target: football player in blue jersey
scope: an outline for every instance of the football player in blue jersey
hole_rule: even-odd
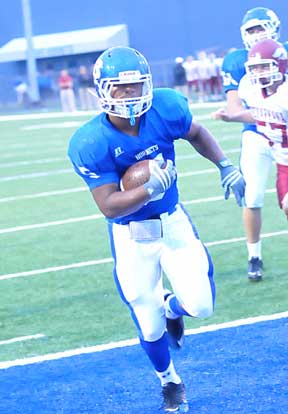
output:
[[[180,348],[184,338],[183,315],[205,319],[213,313],[215,294],[213,275],[213,265],[209,253],[200,240],[194,225],[179,201],[178,196],[174,141],[183,137],[202,155],[218,166],[226,200],[232,190],[240,206],[244,195],[245,182],[239,170],[228,160],[212,135],[202,126],[194,121],[186,99],[182,94],[172,89],[153,89],[150,67],[143,55],[133,48],[125,47],[114,47],[103,52],[94,64],[94,81],[102,112],[77,130],[71,138],[68,153],[75,170],[87,184],[97,205],[107,219],[109,237],[114,263],[114,276],[120,296],[128,306],[138,331],[140,343],[149,358],[162,385],[163,405],[164,412],[189,412],[184,384],[175,369],[170,354],[169,347]],[[146,183],[130,190],[121,191],[120,181],[127,168],[139,161],[149,159],[150,178]],[[174,293],[163,288],[162,271],[166,274]]]
[[[262,223],[262,216],[261,211],[264,201],[264,196],[266,185],[273,159],[270,146],[267,141],[259,139],[255,124],[244,124],[242,132],[240,163],[240,169],[245,179],[246,183],[245,195],[243,213],[243,220],[246,236],[248,255],[248,278],[252,281],[261,281],[263,274],[263,267],[260,235]],[[244,16],[241,27],[241,34],[245,49],[236,49],[226,55],[222,65],[223,85],[227,100],[227,112],[232,116],[244,109],[243,103],[238,95],[238,88],[240,80],[245,74],[245,63],[247,59],[248,52],[259,40],[268,39],[278,40],[280,33],[280,22],[278,17],[272,10],[262,7],[257,7],[248,11]],[[213,116],[217,119],[217,111]]]

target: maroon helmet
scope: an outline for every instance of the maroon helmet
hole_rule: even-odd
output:
[[[282,44],[272,39],[266,39],[259,42],[252,47],[248,54],[248,59],[245,65],[247,74],[249,77],[253,85],[257,85],[263,88],[270,86],[275,82],[283,80],[287,69],[288,58],[286,50]]]

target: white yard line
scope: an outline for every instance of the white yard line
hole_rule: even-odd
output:
[[[53,119],[62,118],[68,118],[85,117],[94,116],[98,113],[95,111],[75,111],[77,112],[69,113],[58,112],[42,113],[34,113],[24,114],[6,115],[0,116],[0,122],[12,121],[16,121],[23,120],[23,121],[30,120]]]
[[[93,220],[100,219],[104,219],[104,217],[101,213],[87,216],[76,217],[67,219],[53,221],[49,222],[20,226],[12,227],[8,228],[0,229],[0,234],[4,234],[34,229],[43,228],[54,226],[63,225],[77,222]],[[205,198],[185,201],[181,201],[183,205],[187,205],[203,203],[218,201],[224,201],[223,196],[217,196],[213,197]],[[14,198],[14,200],[18,200],[22,198],[33,198],[39,196],[45,196],[59,194],[63,194],[71,192],[85,191],[86,187],[80,187],[80,188],[69,190],[63,190],[63,192],[39,193],[38,195],[30,196],[23,196],[18,198]],[[0,203],[6,201],[12,201],[13,199],[9,198],[0,199]],[[274,193],[277,191],[274,189],[266,190],[266,193]]]
[[[56,157],[52,158],[42,158],[38,160],[24,161],[18,161],[6,163],[0,163],[0,169],[4,169],[14,167],[35,165],[39,164],[43,165],[44,164],[53,163],[61,161],[68,161],[68,157]],[[8,181],[27,178],[27,179],[31,178],[40,177],[44,175],[54,174],[58,174],[69,172],[75,171],[71,168],[68,170],[53,170],[37,172],[18,175],[4,176],[0,178],[1,181]],[[180,160],[192,159],[201,158],[200,154],[196,153],[190,153],[192,154],[179,155],[177,158],[178,162]],[[240,152],[240,148],[232,148],[224,152],[227,154],[237,153]],[[217,171],[216,167],[210,170]],[[184,176],[183,174],[179,173],[178,176]],[[3,157],[3,153],[1,158]]]
[[[34,160],[18,161],[6,163],[1,162],[3,163],[0,164],[0,168],[3,169],[14,167],[23,166],[29,166],[37,164],[43,165],[44,164],[53,163],[63,161],[67,161],[67,158],[61,157],[57,157],[55,158],[47,158]]]
[[[1,275],[0,276],[0,281],[10,279],[22,277],[33,276],[48,273],[77,268],[102,264],[113,262],[113,258],[107,258],[105,259],[93,260],[66,265],[50,267],[42,269],[38,269],[30,271],[20,272],[11,274]]]
[[[8,197],[0,198],[0,203],[2,203],[14,201],[18,201],[27,199],[42,198],[42,197],[59,196],[72,193],[82,192],[86,191],[87,192],[89,191],[88,187],[82,186],[84,187],[78,187],[69,189],[50,191],[51,192],[46,192],[16,196],[12,196]],[[186,205],[201,203],[201,202],[218,201],[223,200],[223,196],[216,196],[218,197],[203,198],[189,201],[185,201],[181,203]],[[267,192],[265,193],[275,193],[277,189],[269,189],[265,191]]]
[[[22,180],[33,178],[36,178],[50,176],[70,173],[74,172],[73,171],[72,167],[67,169],[62,169],[40,172],[31,173],[18,175],[12,176],[5,176],[0,178],[0,182],[6,182]]]
[[[63,174],[72,173],[74,172],[73,168],[68,168],[66,169],[61,169],[38,172],[23,174],[10,176],[6,176],[0,177],[0,182],[16,181],[19,180],[30,179],[55,175],[59,175]],[[214,173],[218,172],[216,168],[211,168],[203,170],[193,171],[192,171],[184,173],[178,173],[178,178],[182,178],[187,176]]]
[[[33,194],[19,195],[21,196],[15,196],[0,198],[0,203],[2,203],[14,201],[18,201],[28,199],[40,198],[45,197],[55,196],[67,194],[72,193],[87,191],[88,193],[88,187],[77,187],[79,188],[74,188],[62,190],[58,190]]]
[[[17,366],[22,366],[39,363],[46,361],[56,360],[64,358],[93,353],[119,348],[131,346],[139,344],[138,338],[129,339],[117,342],[113,342],[106,344],[93,346],[74,349],[65,351],[27,358],[19,359],[12,361],[8,361],[0,362],[0,369],[6,369]],[[259,323],[267,321],[271,321],[286,318],[288,317],[288,312],[282,312],[270,315],[263,315],[255,317],[251,317],[247,318],[219,324],[215,324],[193,329],[185,330],[185,335],[194,335],[226,329],[248,325]]]
[[[18,342],[21,342],[34,339],[39,339],[45,337],[45,335],[43,334],[34,334],[36,335],[32,335],[26,336],[18,337],[6,340],[4,340],[0,341],[0,346],[3,345],[7,345]]]
[[[93,220],[103,218],[105,217],[101,214],[94,214],[94,215],[79,217],[62,220],[53,221],[44,223],[39,223],[31,225],[27,225],[14,227],[4,229],[0,229],[0,234],[3,234],[15,232],[29,230],[33,229],[42,228],[67,224],[78,222]]]
[[[86,267],[87,266],[91,266],[113,262],[113,258],[103,258],[105,259],[93,260],[82,262],[74,263],[66,265],[51,267],[29,271],[20,272],[16,273],[0,275],[0,281],[5,280],[22,277],[34,276],[38,275],[43,274],[76,268]],[[208,247],[216,246],[221,245],[241,242],[246,240],[245,236],[237,238],[227,239],[204,243]],[[282,236],[288,234],[288,230],[284,230],[282,231],[273,232],[271,233],[261,234],[261,238],[266,238]]]

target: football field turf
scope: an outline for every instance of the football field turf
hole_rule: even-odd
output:
[[[8,119],[0,119],[1,134],[0,195],[0,279],[1,293],[0,316],[0,360],[5,368],[5,362],[99,345],[135,337],[136,333],[127,309],[118,296],[112,276],[112,262],[107,238],[105,221],[81,179],[74,173],[66,155],[68,142],[72,132],[92,115],[84,114],[72,116],[46,114]],[[275,166],[273,166],[267,189],[263,214],[262,242],[265,271],[263,283],[252,284],[247,281],[247,257],[241,211],[233,198],[224,201],[218,172],[214,165],[201,157],[184,140],[176,143],[178,177],[181,200],[190,214],[203,242],[207,245],[214,262],[217,293],[215,314],[207,320],[185,319],[187,329],[227,322],[250,317],[286,312],[288,307],[287,247],[288,229],[287,221],[278,206],[275,191]],[[213,108],[194,108],[193,114],[213,132],[228,156],[237,164],[239,155],[241,125],[227,124],[208,118]],[[221,329],[216,335],[205,333],[201,350],[202,372],[199,386],[209,393],[209,401],[217,397],[206,387],[214,387],[211,378],[205,381],[205,360],[209,366],[214,357],[220,359],[222,335]],[[241,355],[241,347],[235,347],[236,368],[244,356],[251,351],[257,359],[261,342],[257,336],[253,344],[253,325],[246,338],[250,346],[246,343],[245,328],[242,332],[246,353]],[[277,339],[288,337],[285,319],[271,328],[271,322],[264,326],[265,333],[275,332],[269,347],[276,347],[272,362],[277,360]],[[38,411],[45,413],[95,412],[80,408],[75,412],[67,404],[69,380],[61,397],[61,386],[57,387],[57,401],[66,400],[62,410]],[[139,376],[148,374],[151,387],[157,388],[145,357],[137,355],[143,363],[135,364]],[[101,384],[101,398],[112,395],[114,387],[121,395],[121,380],[117,376],[113,383]],[[121,372],[128,370],[130,365],[109,355],[108,360],[111,365],[106,373],[112,378],[119,362]],[[47,373],[37,371],[37,364],[29,367],[28,381],[40,381]],[[191,375],[195,364],[190,336],[182,363],[187,365],[192,354]],[[10,375],[8,382],[15,380],[14,388],[23,374],[21,368],[13,375],[15,368],[9,368],[5,375]],[[105,375],[104,362],[99,362],[101,374],[92,381],[105,381],[100,377]],[[270,375],[266,361],[260,374]],[[24,396],[14,391],[16,405]],[[240,411],[211,411],[215,413],[247,413]],[[78,382],[71,373],[71,390]],[[92,380],[88,378],[86,392],[90,393]],[[245,381],[253,382],[251,370]],[[257,410],[250,413],[283,412]],[[186,368],[187,383],[193,383]],[[123,393],[134,393],[134,385],[130,390],[125,389]],[[119,406],[106,413],[120,412]],[[197,413],[211,413],[202,407]],[[79,365],[80,372],[85,364],[82,358]],[[216,357],[209,346],[210,337],[212,349],[217,350]],[[270,358],[260,349],[265,361]],[[23,413],[34,412],[25,406]],[[142,396],[148,391],[143,383]],[[283,386],[280,374],[278,387]],[[181,370],[181,354],[178,363]],[[43,389],[39,394],[45,398]],[[223,361],[219,360],[219,371]],[[109,389],[105,395],[105,385]],[[97,389],[93,395],[97,399]],[[221,387],[221,381],[215,385]]]

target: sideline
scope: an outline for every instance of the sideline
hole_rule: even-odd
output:
[[[22,366],[34,364],[46,361],[56,360],[69,357],[99,352],[136,345],[139,344],[138,338],[134,338],[126,340],[88,347],[77,348],[77,349],[54,353],[47,354],[45,355],[14,360],[15,361],[8,361],[0,362],[0,369],[6,369],[17,366]],[[286,318],[288,317],[288,311],[283,312],[270,315],[264,315],[242,319],[218,324],[214,324],[193,329],[185,330],[185,334],[189,336],[194,335],[226,329],[248,325],[254,324],[262,322],[276,320]]]

